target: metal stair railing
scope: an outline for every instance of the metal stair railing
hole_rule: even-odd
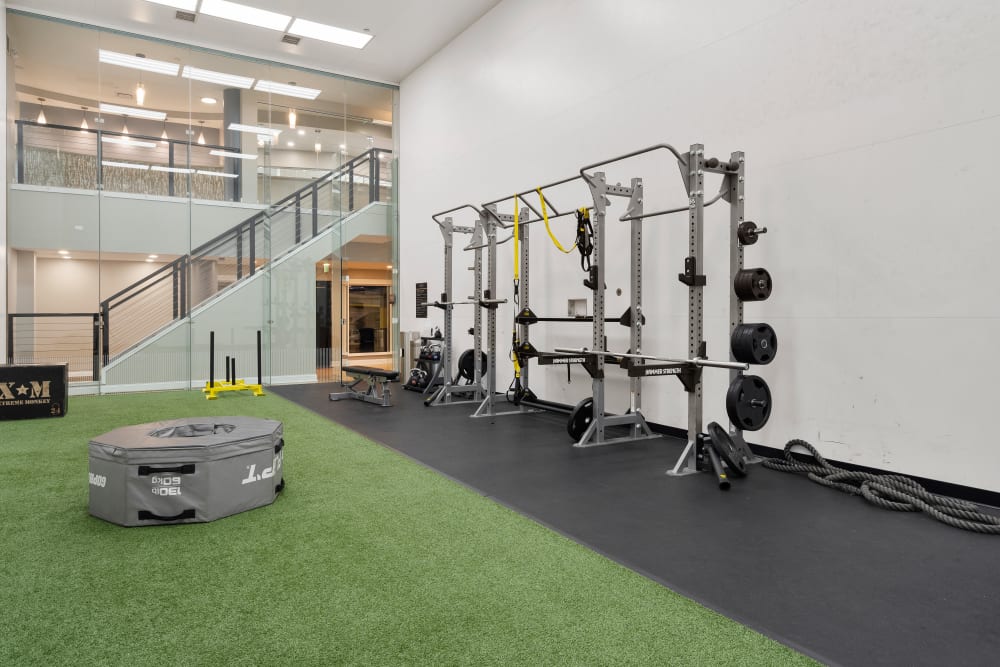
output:
[[[189,315],[192,308],[230,287],[253,276],[260,268],[313,238],[337,222],[334,218],[321,225],[320,214],[323,189],[329,185],[332,207],[334,193],[348,187],[348,212],[381,198],[381,154],[391,151],[371,149],[298,189],[268,207],[107,298],[100,303],[102,359],[103,366],[168,325]],[[234,280],[219,287],[218,270],[233,270]],[[265,240],[265,253],[260,252],[260,230],[266,226],[271,233]],[[359,202],[366,195],[369,202]],[[276,238],[287,243],[275,243]]]

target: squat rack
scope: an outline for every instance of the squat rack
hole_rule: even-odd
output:
[[[731,348],[728,362],[707,360],[707,345],[704,339],[703,292],[707,276],[698,272],[703,263],[704,209],[722,199],[730,203],[730,339],[735,328],[743,323],[743,304],[731,286],[743,267],[743,247],[737,233],[744,216],[745,158],[743,152],[732,152],[729,162],[706,157],[703,144],[692,144],[688,152],[683,154],[669,144],[657,144],[581,168],[578,175],[514,195],[515,207],[521,201],[539,217],[543,217],[523,196],[582,178],[588,186],[594,201],[594,251],[597,255],[590,281],[594,293],[593,350],[556,348],[564,356],[551,358],[551,363],[581,363],[591,373],[593,384],[593,418],[584,435],[575,445],[581,447],[655,437],[641,413],[641,378],[646,376],[677,375],[688,394],[688,443],[669,474],[680,475],[696,472],[696,444],[703,428],[702,368],[707,367],[729,368],[731,381],[735,381],[749,365],[735,361]],[[677,278],[688,287],[688,359],[671,359],[641,355],[641,329],[643,322],[641,284],[642,221],[646,218],[688,211],[689,246],[683,272]],[[629,317],[630,333],[630,352],[616,354],[605,350],[604,323],[604,256],[606,211],[610,196],[629,197],[628,209],[618,220],[631,223],[631,288]],[[588,171],[657,150],[667,150],[674,156],[688,195],[688,205],[646,213],[642,210],[642,179],[632,179],[631,186],[607,185],[605,173]],[[611,359],[627,370],[630,378],[630,413],[616,418],[604,414],[604,359]],[[723,175],[720,191],[706,202],[704,188],[705,172]],[[630,425],[629,437],[608,438],[603,428],[618,425]],[[527,244],[522,244],[520,264],[527,274]],[[729,429],[734,438],[742,439],[742,429],[731,423]],[[527,302],[527,283],[520,287],[522,303]],[[505,198],[482,205],[489,211]],[[527,339],[526,327],[520,327],[519,334]],[[505,227],[503,219],[492,213],[497,222]],[[553,208],[554,215],[549,218],[564,216]],[[646,361],[664,361],[668,363],[650,364]]]
[[[433,215],[432,219],[438,224],[444,243],[444,290],[440,300],[424,304],[442,309],[444,316],[444,328],[442,350],[442,363],[440,367],[443,383],[427,400],[427,405],[432,406],[480,402],[486,398],[486,390],[483,385],[483,371],[481,362],[482,344],[482,307],[495,309],[497,304],[506,300],[492,302],[481,295],[483,266],[482,249],[488,245],[483,243],[482,211],[471,205],[465,204]],[[474,370],[473,383],[469,385],[456,385],[452,369],[453,327],[453,310],[456,305],[474,305]],[[474,262],[470,268],[474,275],[474,295],[463,301],[455,300],[453,292],[453,259],[454,237],[456,233],[471,235],[470,243],[464,250],[474,250]],[[439,217],[469,208],[476,212],[480,218],[473,227],[455,225],[452,217]],[[494,359],[490,359],[487,372],[493,386],[495,384],[493,368]],[[495,270],[491,259],[490,266],[495,281]],[[452,395],[463,395],[463,399],[456,401]],[[495,260],[495,246],[492,251]]]

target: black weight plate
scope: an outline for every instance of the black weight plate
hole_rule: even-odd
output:
[[[464,379],[471,383],[474,379],[475,370],[474,365],[474,351],[471,349],[466,349],[460,356],[458,362],[458,373],[460,379]],[[481,352],[481,361],[480,366],[481,374],[485,375],[488,363],[488,358],[485,352]]]
[[[579,441],[582,437],[593,419],[593,400],[591,396],[580,401],[574,408],[570,415],[567,425],[567,431],[574,441]]]
[[[745,363],[764,365],[769,364],[775,356],[777,345],[776,335],[772,328],[766,323],[747,323],[734,328],[731,344],[733,355],[736,360]]]
[[[732,423],[738,428],[749,431],[756,431],[763,427],[768,421],[771,411],[771,394],[768,386],[764,380],[758,376],[752,375],[745,375],[736,378],[730,386],[727,392],[726,403],[727,413]]]
[[[734,281],[734,291],[742,301],[760,301],[765,300],[770,296],[772,289],[772,280],[770,274],[763,268],[742,269],[737,275]]]
[[[716,422],[710,422],[706,428],[713,448],[728,467],[732,475],[736,477],[744,477],[747,473],[746,461],[742,450],[738,448],[726,430]]]

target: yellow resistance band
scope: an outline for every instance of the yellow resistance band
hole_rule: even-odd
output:
[[[515,195],[514,202],[514,231],[513,236],[514,242],[513,246],[514,264],[513,272],[515,285],[519,279],[519,204],[518,197]]]
[[[545,199],[543,194],[541,188],[536,188],[540,199],[541,208],[546,229],[551,240],[560,251],[566,254],[570,253],[577,247],[575,242],[569,249],[565,249],[554,235],[550,228]]]

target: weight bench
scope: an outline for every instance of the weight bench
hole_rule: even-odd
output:
[[[351,398],[386,407],[390,406],[390,394],[389,383],[398,378],[398,371],[362,366],[346,366],[341,370],[355,381],[346,386],[348,391],[331,393],[328,400],[334,401]],[[368,390],[360,391],[354,388],[362,382],[366,383]]]

